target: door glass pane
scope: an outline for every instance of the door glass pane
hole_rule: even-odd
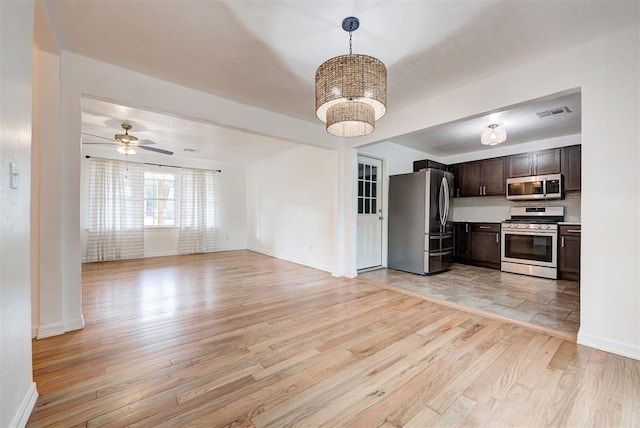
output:
[[[359,214],[363,214],[363,199],[364,198],[360,197],[358,199],[358,212]]]
[[[365,165],[365,180],[370,180],[371,178],[371,166],[369,165]]]
[[[377,197],[377,184],[376,182],[372,182],[371,195],[373,197]]]
[[[371,202],[371,212],[374,214],[378,213],[377,212],[377,206],[376,208],[377,203],[376,199],[372,199]]]
[[[363,196],[370,197],[371,195],[370,191],[371,185],[371,183],[369,182],[365,182],[365,195]]]
[[[358,177],[359,179],[363,179],[364,177],[364,165],[362,164],[358,164]]]
[[[377,167],[375,166],[371,166],[371,179],[372,181],[376,181],[377,179]]]
[[[369,214],[371,213],[370,206],[370,199],[365,199],[365,208],[364,212],[365,214]]]
[[[358,183],[358,196],[360,197],[364,196],[364,182],[359,180]]]

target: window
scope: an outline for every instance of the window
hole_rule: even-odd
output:
[[[169,173],[145,172],[145,199],[144,226],[176,226],[175,213],[175,174]]]
[[[377,204],[377,192],[378,168],[375,166],[362,163],[358,163],[358,214],[376,214],[378,209]]]

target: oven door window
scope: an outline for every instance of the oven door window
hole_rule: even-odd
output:
[[[553,262],[553,240],[552,236],[544,235],[505,234],[505,257],[513,259],[517,259],[542,262]]]

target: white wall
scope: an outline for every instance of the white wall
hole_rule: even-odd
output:
[[[638,267],[640,238],[640,189],[638,181],[639,159],[639,46],[639,28],[638,24],[566,50],[502,72],[400,110],[391,109],[385,118],[378,123],[375,135],[358,143],[367,144],[375,138],[385,140],[400,135],[573,88],[580,88],[582,99],[582,170],[581,215],[582,231],[581,323],[578,339],[580,343],[640,359],[640,272]],[[624,234],[616,233],[616,225],[624,229]],[[610,217],[613,208],[616,217]]]
[[[416,160],[428,159],[435,160],[433,157],[429,157],[429,154],[410,148],[396,144],[390,141],[387,141],[368,146],[358,147],[358,153],[361,154],[385,160],[387,164],[388,175],[395,175],[413,172],[413,162]]]
[[[247,180],[248,245],[249,249],[323,270],[331,272],[335,269],[337,178],[337,155],[335,151],[310,147],[301,146],[252,164],[247,169]]]
[[[30,193],[32,97],[32,50],[34,5],[28,1],[0,1],[0,202],[0,243],[0,345],[0,427],[25,426],[38,394],[33,383],[31,357],[30,258]],[[10,188],[10,161],[18,165],[19,184],[17,189]]]

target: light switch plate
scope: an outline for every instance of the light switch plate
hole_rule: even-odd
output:
[[[14,189],[18,189],[19,185],[19,179],[18,164],[15,162],[10,162],[10,188]]]

